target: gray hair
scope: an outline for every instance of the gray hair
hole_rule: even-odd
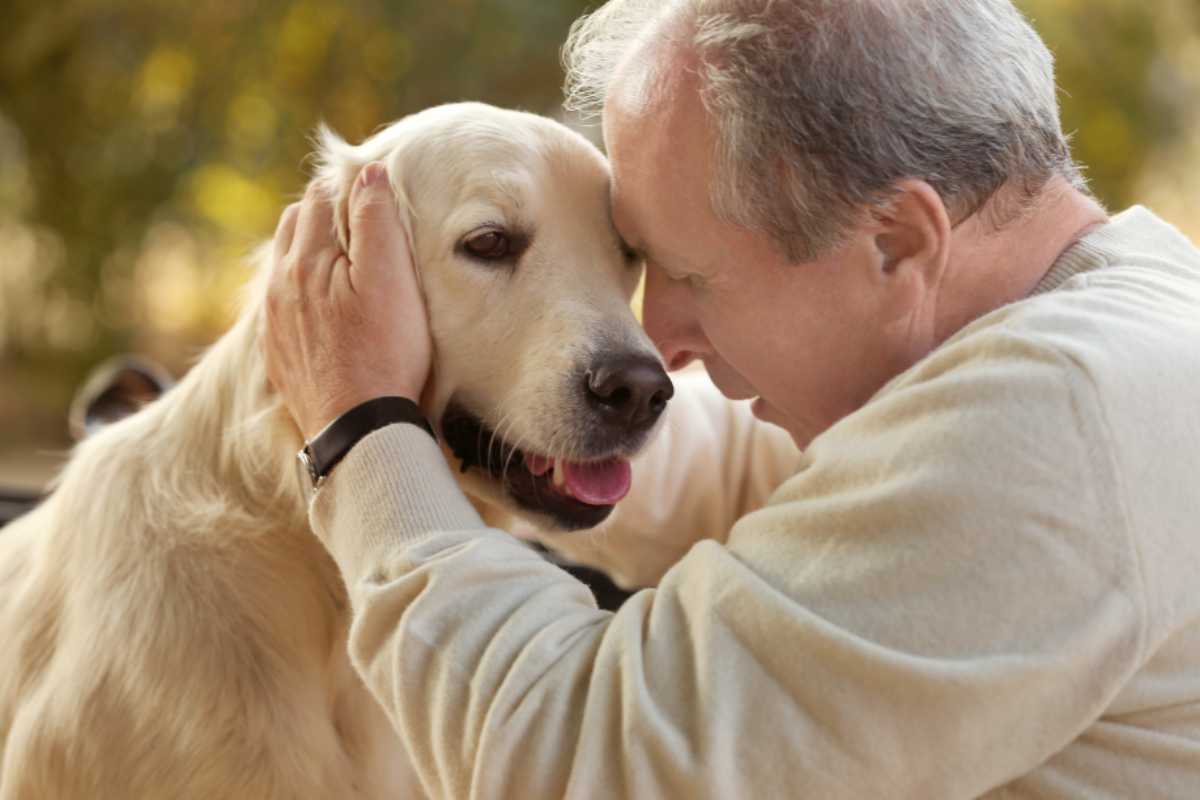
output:
[[[1022,209],[1057,175],[1083,190],[1084,184],[1060,124],[1052,55],[1022,14],[1007,0],[616,0],[574,24],[564,49],[568,108],[598,115],[618,68],[640,53],[645,59],[640,79],[652,85],[654,69],[666,69],[659,54],[672,47],[698,60],[702,100],[717,130],[716,177],[711,200],[715,212],[728,221],[767,233],[792,261],[812,260],[837,245],[867,211],[885,206],[898,180],[912,177],[926,181],[938,192],[956,221],[974,215],[1005,185],[1017,187]]]

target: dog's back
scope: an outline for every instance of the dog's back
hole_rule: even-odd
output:
[[[234,379],[250,386],[262,378],[246,321],[207,355],[182,384],[148,409],[97,434],[79,446],[50,499],[0,534],[0,761],[0,798],[246,798],[360,796],[401,796],[414,785],[395,733],[348,663],[344,640],[348,614],[337,570],[296,511],[304,506],[271,490],[270,457],[254,451],[250,440],[279,438],[268,406],[246,425],[219,411],[231,408]],[[262,466],[258,487],[244,472]]]
[[[422,794],[406,749],[348,662],[345,640],[349,614],[339,574],[306,523],[302,485],[294,468],[301,437],[269,392],[256,337],[264,286],[259,282],[242,319],[173,390],[138,414],[103,430],[80,445],[48,503],[0,536],[0,800],[19,797],[155,798],[418,797]],[[325,135],[315,184],[333,198],[339,242],[348,245],[350,189],[365,164],[383,160],[411,235],[438,359],[427,393],[428,415],[459,434],[454,459],[462,489],[485,510],[572,530],[595,525],[613,509],[552,480],[585,462],[608,464],[629,481],[628,459],[649,439],[671,389],[651,342],[629,308],[639,262],[621,244],[610,217],[611,178],[602,154],[582,137],[544,118],[475,104],[454,104],[411,115],[355,147]],[[501,263],[468,255],[462,243],[483,232],[520,245]],[[511,437],[495,460],[487,427]],[[605,370],[608,395],[592,382],[594,370]],[[525,453],[547,466],[534,475]]]

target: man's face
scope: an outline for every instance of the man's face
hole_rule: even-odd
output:
[[[867,401],[884,383],[914,362],[911,302],[889,282],[874,232],[866,224],[833,253],[809,264],[790,264],[766,235],[720,221],[709,202],[713,168],[714,134],[696,90],[682,79],[644,114],[635,111],[614,92],[605,108],[605,134],[613,168],[613,211],[616,227],[627,243],[646,258],[645,327],[673,371],[700,358],[717,387],[730,399],[757,398],[754,414],[787,429],[800,447]]]

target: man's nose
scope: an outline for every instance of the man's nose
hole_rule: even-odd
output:
[[[642,318],[644,329],[658,350],[669,371],[677,371],[701,357],[699,335],[690,331],[698,331],[699,327],[690,313],[690,300],[686,286],[671,283],[660,270],[647,266]]]

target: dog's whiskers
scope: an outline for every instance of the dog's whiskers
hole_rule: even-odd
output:
[[[501,480],[503,481],[505,472],[507,468],[507,463],[511,458],[515,450],[512,444],[507,442],[506,438],[500,435],[505,425],[510,423],[514,416],[511,411],[502,415],[499,423],[493,431],[489,441],[487,453],[488,466],[488,471],[492,472],[492,462],[493,454],[496,449],[496,439],[500,438],[500,454],[505,457],[505,464],[501,469]],[[507,447],[508,453],[504,452]]]
[[[501,483],[507,483],[507,477],[509,468],[511,467],[513,456],[520,452],[524,452],[525,438],[520,436],[516,442],[510,442],[508,452],[506,455],[505,462],[501,470]],[[510,428],[515,425],[516,420],[514,415]]]

